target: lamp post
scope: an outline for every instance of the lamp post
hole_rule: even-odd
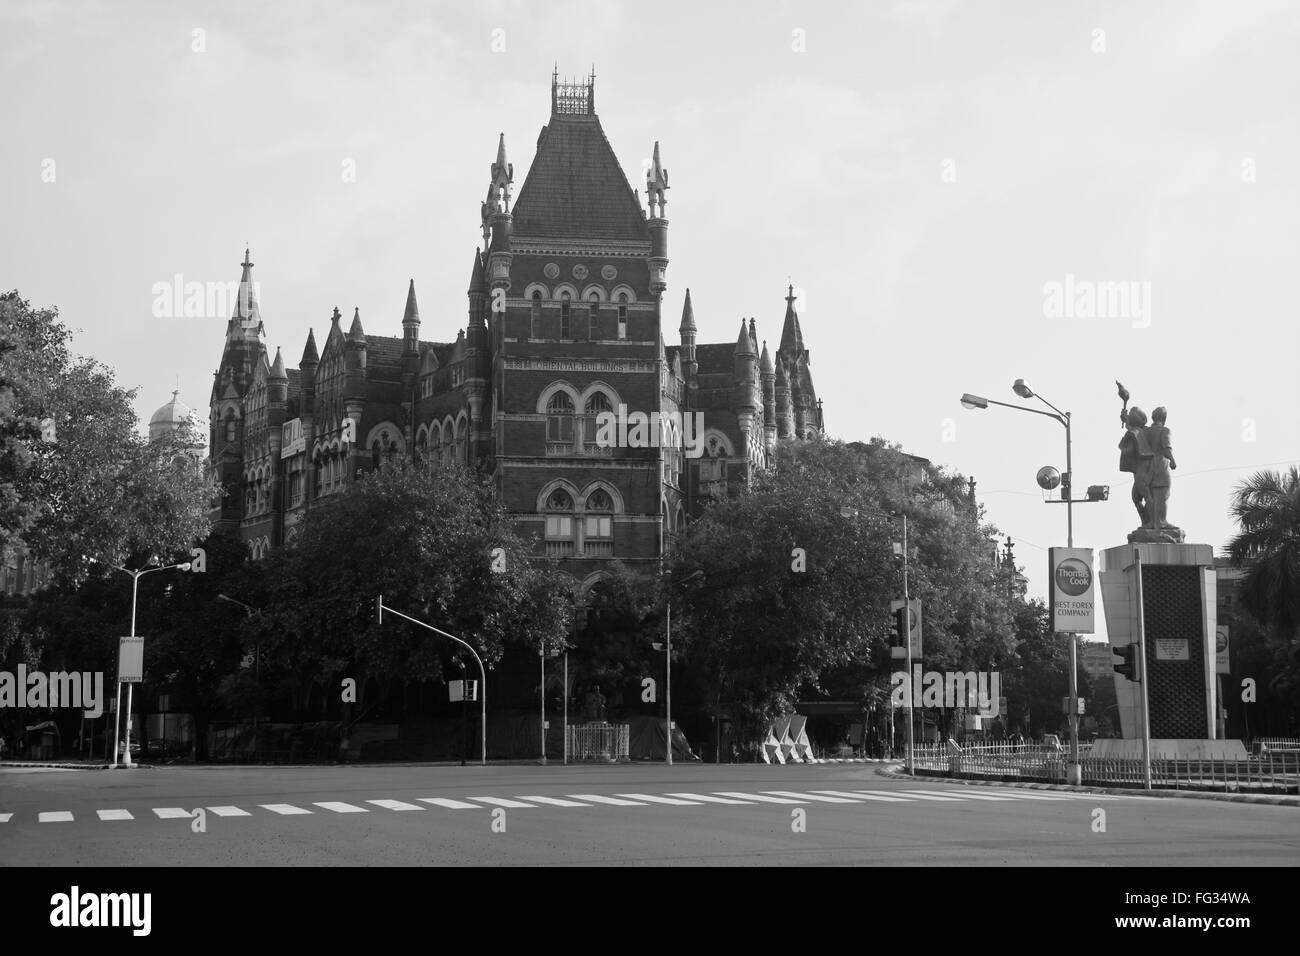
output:
[[[1035,393],[1024,379],[1016,379],[1012,390],[1023,399],[1036,398],[1053,410],[1049,412],[1024,406],[1005,403],[966,393],[961,398],[962,405],[969,409],[985,409],[991,404],[1046,416],[1058,422],[1065,428],[1066,442],[1066,469],[1062,479],[1062,500],[1067,506],[1067,546],[1073,548],[1073,531],[1072,506],[1075,500],[1072,490],[1072,467],[1071,416],[1069,412],[1062,412],[1040,394]],[[1076,633],[1071,632],[1067,635],[1070,641],[1070,663],[1069,676],[1071,759],[1069,782],[1076,785],[1081,783],[1081,770],[1079,762],[1077,674],[1078,638]],[[1103,500],[1090,495],[1081,501]]]
[[[129,569],[123,566],[107,565],[132,576],[132,596],[130,638],[135,638],[138,585],[139,578],[148,573],[175,568],[184,571],[189,571],[191,567],[190,561],[164,566],[158,565],[156,557],[151,557],[145,567],[140,569]],[[122,764],[128,768],[134,767],[130,755],[131,712],[133,701],[133,682],[128,682],[126,736]],[[117,704],[115,719],[114,754],[110,768],[117,769],[120,744],[118,737],[121,718],[121,680],[117,682],[116,697]],[[94,558],[90,558],[91,563],[102,563]]]
[[[903,637],[906,644],[906,668],[908,693],[906,697],[907,718],[906,750],[905,767],[909,775],[915,776],[913,749],[914,745],[914,731],[913,690],[911,686],[913,675],[909,581],[909,560],[907,515],[905,510],[898,515],[880,511],[868,510],[863,512],[845,505],[841,510],[841,516],[847,518],[856,518],[861,512],[877,517],[890,518],[901,516],[902,522],[903,594],[903,613],[908,625]],[[865,756],[867,746],[867,725],[865,717],[863,723],[862,745]],[[892,749],[893,718],[891,713],[890,724]]]
[[[232,598],[222,593],[218,593],[217,599],[237,606],[245,610],[247,617],[251,622],[252,617],[262,615],[263,610],[254,608],[247,604]],[[260,679],[260,637],[255,643],[255,679],[258,685],[259,695],[261,690]],[[253,742],[254,760],[257,760],[259,717],[255,710],[253,722]]]
[[[666,755],[666,765],[673,765],[672,752],[673,740],[672,736],[671,697],[671,662],[672,658],[671,635],[671,570],[666,570],[662,573],[668,580],[666,618],[666,676],[665,693],[667,732]],[[684,585],[692,581],[703,578],[704,574],[702,570],[696,570],[682,579],[680,583]]]
[[[403,619],[432,631],[457,643],[466,648],[474,657],[480,668],[481,680],[479,695],[481,706],[481,765],[486,766],[486,688],[485,669],[481,658],[471,645],[459,638],[424,622],[418,620],[383,604],[381,594],[375,599],[376,622],[382,624],[384,611],[387,611]]]

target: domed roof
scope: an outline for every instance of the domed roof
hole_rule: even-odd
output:
[[[177,424],[187,422],[193,411],[178,398],[178,390],[173,390],[171,401],[163,405],[151,417],[149,425],[164,424]]]

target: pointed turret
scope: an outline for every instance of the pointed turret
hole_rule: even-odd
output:
[[[365,337],[361,322],[359,315],[359,307],[354,307],[354,316],[347,336],[350,341],[365,343]]]
[[[491,166],[492,200],[498,204],[494,211],[510,212],[511,188],[513,181],[513,166],[507,162],[504,140],[504,133],[500,133],[496,159]]]
[[[489,290],[480,251],[476,248],[472,269],[470,284],[468,293],[472,295],[477,293],[486,295]]]
[[[754,355],[755,351],[750,336],[748,326],[742,317],[740,329],[736,344],[735,355],[739,356],[744,355]]]
[[[274,360],[270,370],[269,379],[287,381],[287,376],[280,348],[278,346]]]
[[[309,335],[300,362],[300,366],[311,364],[317,364],[319,361],[319,356],[313,330],[309,329]]]
[[[749,321],[749,336],[753,350],[757,355],[758,351],[758,342],[756,334],[756,325],[755,320],[752,316]]]
[[[402,321],[403,333],[403,355],[410,357],[418,356],[418,348],[420,319],[413,279],[410,279],[408,289],[408,293]]]
[[[695,320],[691,298],[690,289],[687,287],[679,332],[684,333],[689,332],[693,333],[697,332],[697,328]]]
[[[246,247],[244,259],[241,265],[241,278],[237,292],[235,305],[228,328],[228,335],[233,334],[256,339],[263,330],[260,309],[255,290],[255,284],[252,278],[252,269],[254,265],[250,260],[250,250]]]
[[[647,212],[650,219],[661,219],[665,217],[666,198],[665,193],[669,187],[667,174],[660,161],[659,142],[655,141],[651,164],[647,172],[646,184],[647,192]]]
[[[760,359],[760,370],[763,375],[768,376],[774,375],[774,369],[765,339],[762,345],[762,349]]]
[[[789,285],[786,300],[787,304],[779,350],[794,360],[805,350],[797,312],[794,307],[793,285]]]

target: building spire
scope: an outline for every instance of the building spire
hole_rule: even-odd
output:
[[[287,376],[280,348],[277,347],[275,358],[270,370],[269,378],[279,380],[287,380]]]
[[[491,167],[491,197],[490,202],[495,204],[487,210],[489,214],[495,212],[510,212],[511,193],[510,188],[513,181],[513,165],[507,162],[506,151],[504,143],[504,133],[500,133],[496,158]]]
[[[359,307],[354,307],[354,316],[349,330],[348,337],[351,340],[364,342],[365,338],[359,314]]]
[[[661,165],[659,144],[657,140],[654,146],[651,164],[647,172],[646,186],[647,192],[647,209],[649,218],[665,218],[666,198],[664,194],[669,187],[666,171]],[[659,210],[656,214],[656,204]]]
[[[696,332],[697,328],[694,316],[690,292],[690,288],[687,288],[679,332]]]
[[[319,356],[313,330],[309,328],[309,334],[300,363],[300,366],[307,364],[318,363]]]
[[[413,278],[409,280],[408,294],[403,317],[403,325],[412,323],[418,326],[420,321]]]
[[[796,359],[802,354],[805,349],[797,312],[794,306],[795,298],[792,283],[788,288],[788,293],[786,298],[787,306],[779,349],[779,351],[790,354]]]

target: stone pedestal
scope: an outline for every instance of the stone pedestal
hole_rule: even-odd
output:
[[[1216,742],[1217,687],[1215,662],[1216,582],[1211,545],[1167,542],[1137,542],[1102,551],[1101,589],[1110,646],[1141,643],[1142,672],[1148,696],[1152,756],[1209,756],[1223,751],[1223,742]],[[1093,750],[1101,755],[1106,747],[1140,751],[1142,709],[1141,686],[1116,673],[1114,677],[1122,739],[1134,744],[1111,742]]]

